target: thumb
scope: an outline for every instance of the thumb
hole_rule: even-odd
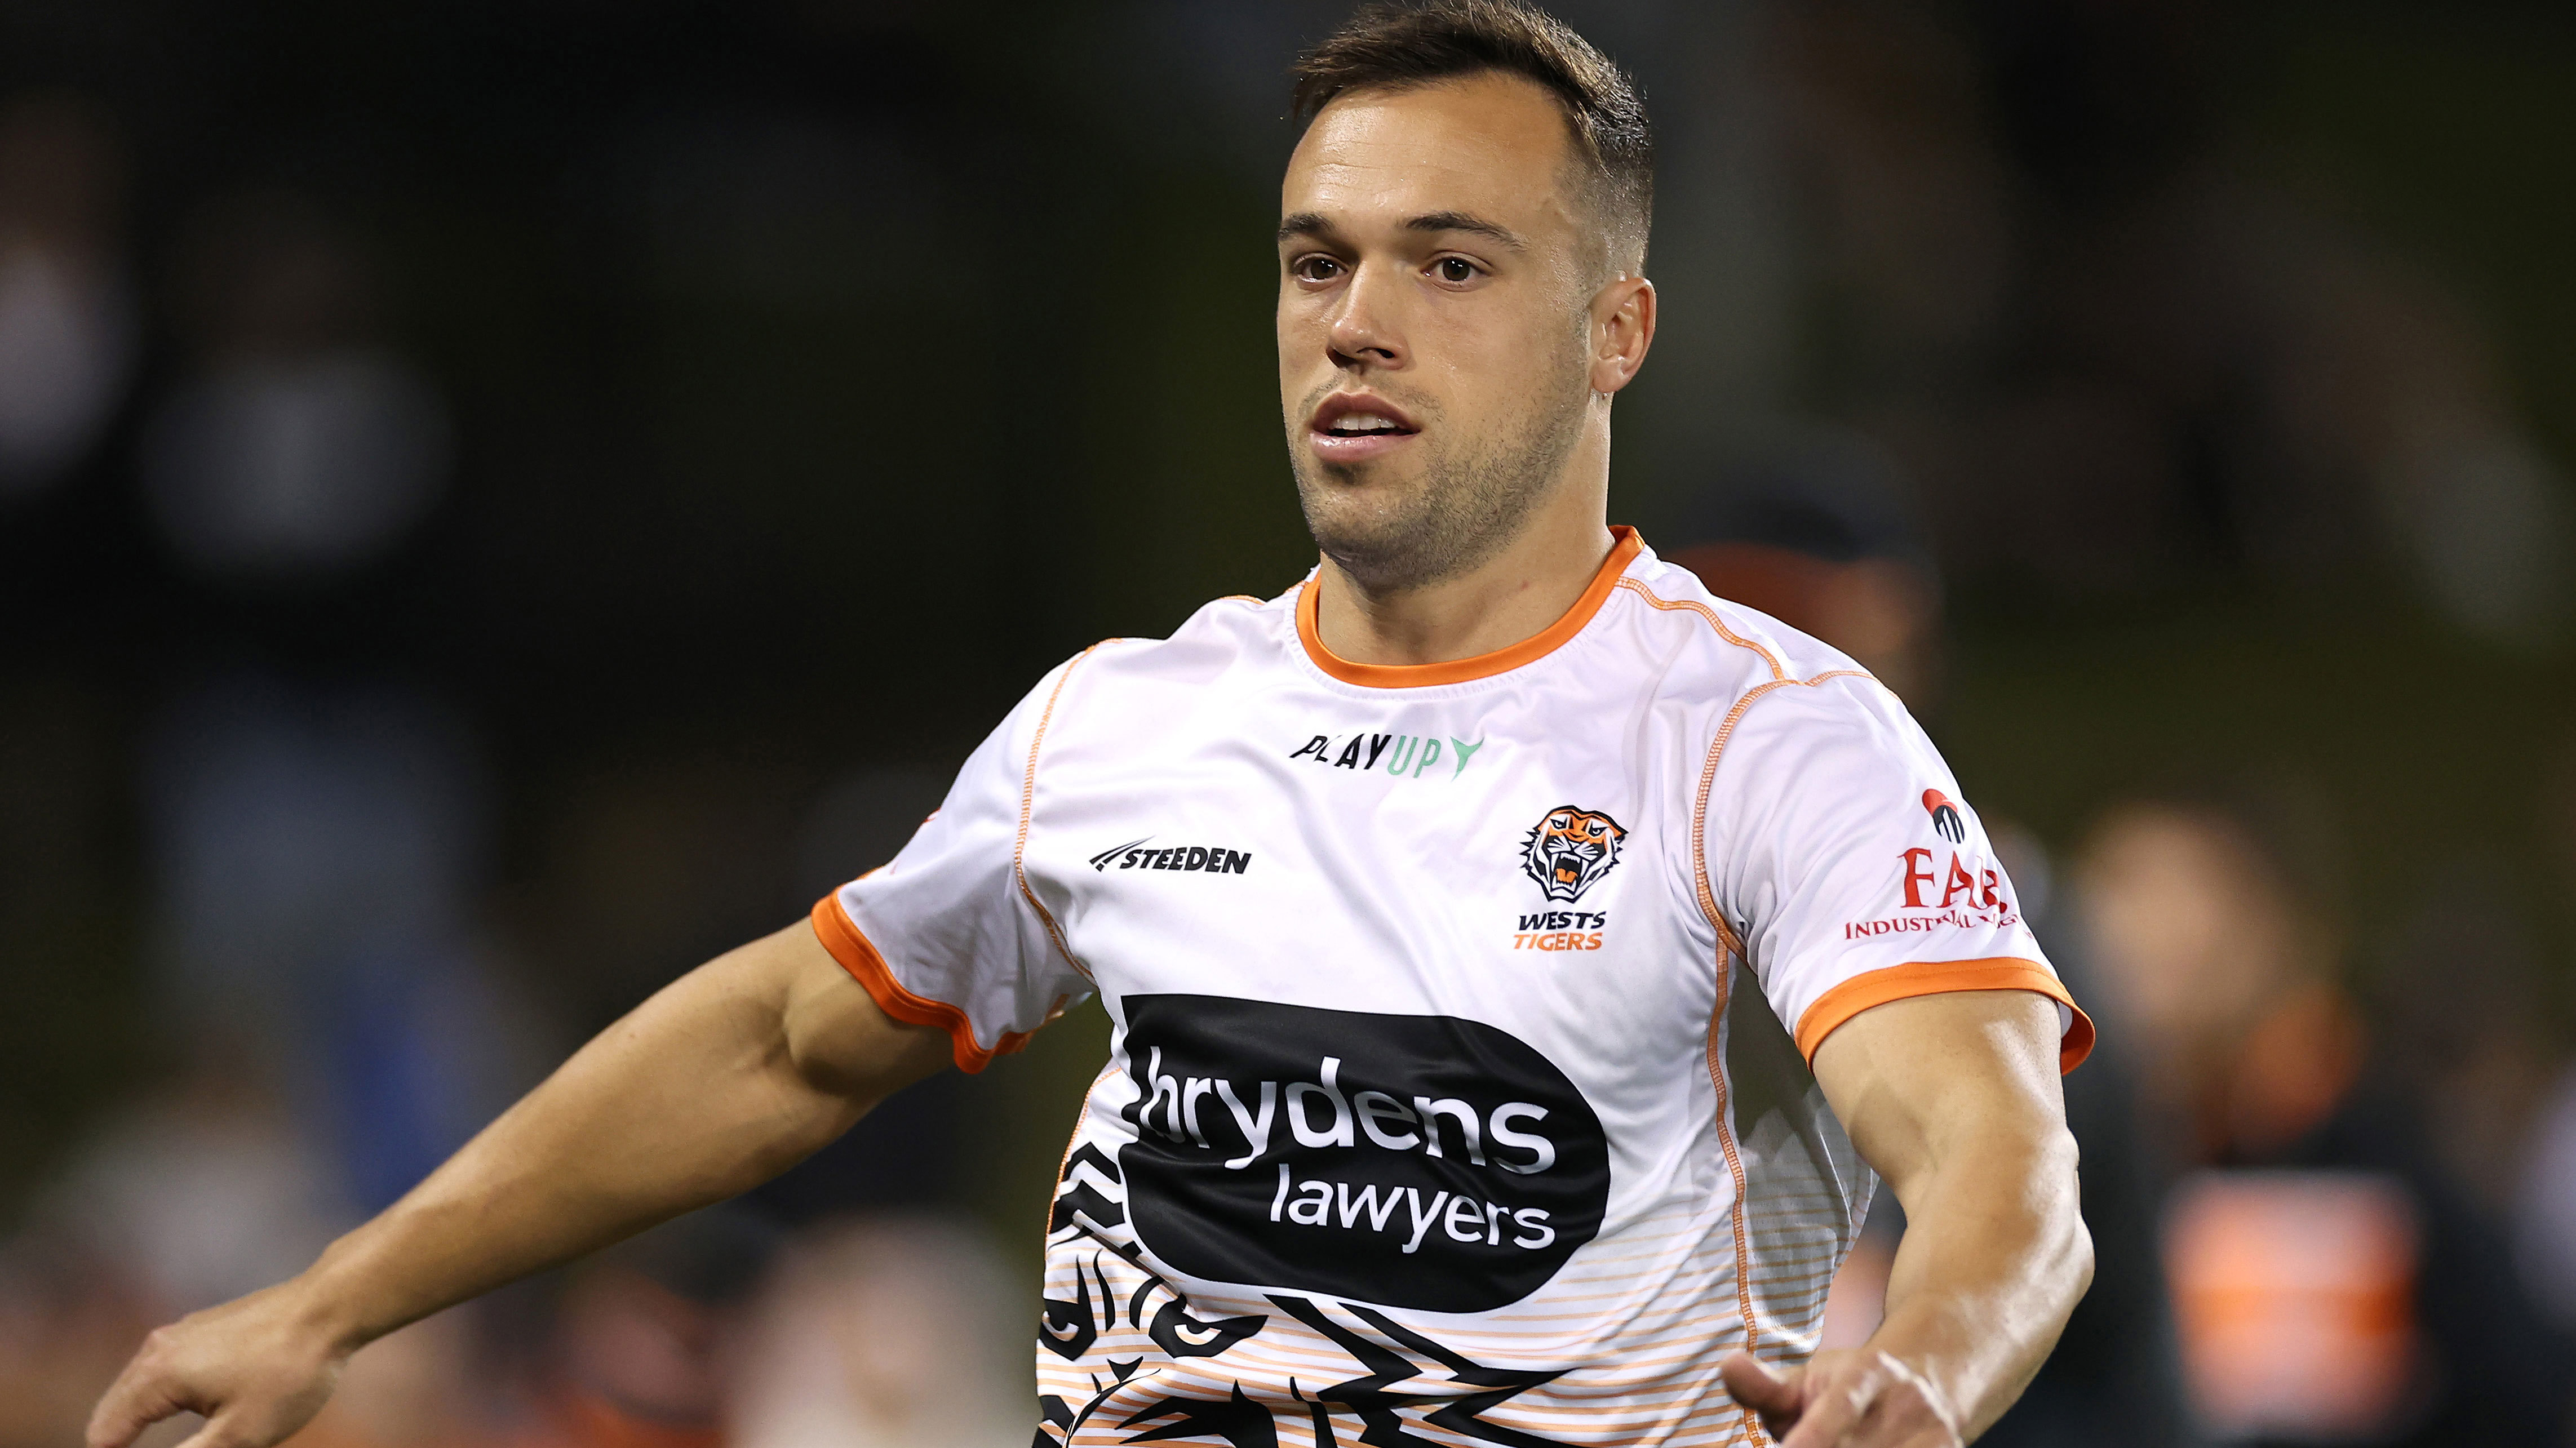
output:
[[[1736,1352],[1721,1364],[1721,1376],[1728,1391],[1738,1402],[1757,1411],[1775,1433],[1795,1421],[1804,1404],[1798,1371],[1776,1372],[1748,1353]]]

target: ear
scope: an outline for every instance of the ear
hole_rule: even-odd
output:
[[[1622,274],[1596,293],[1591,306],[1591,390],[1605,396],[1622,390],[1638,374],[1650,349],[1656,326],[1656,290],[1652,282],[1634,274]]]

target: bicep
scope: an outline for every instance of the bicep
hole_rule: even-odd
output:
[[[894,1020],[822,944],[809,924],[800,922],[742,948],[747,967],[759,974],[766,994],[777,1003],[781,1051],[786,1064],[813,1089],[846,1099],[856,1114],[892,1092],[935,1073],[950,1062],[950,1038],[939,1030]]]
[[[2065,1122],[2059,1071],[2059,1017],[2056,1002],[2033,991],[1963,990],[1907,997],[1870,1008],[1845,1021],[1819,1044],[1812,1063],[1819,1085],[1862,1156],[1904,1199],[1910,1183],[1946,1161],[1976,1150],[1980,1140],[2000,1131],[2031,1141],[2064,1138]]]

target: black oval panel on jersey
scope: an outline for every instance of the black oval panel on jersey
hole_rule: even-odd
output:
[[[1600,1229],[1609,1187],[1608,1149],[1598,1117],[1567,1076],[1533,1047],[1495,1026],[1460,1018],[1342,1011],[1216,996],[1154,994],[1125,996],[1124,1056],[1140,1096],[1123,1113],[1138,1135],[1120,1151],[1129,1219],[1145,1246],[1174,1269],[1209,1280],[1310,1292],[1419,1311],[1478,1312],[1516,1303],[1548,1281]]]

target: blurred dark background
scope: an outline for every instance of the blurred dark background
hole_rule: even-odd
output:
[[[290,1273],[332,1232],[396,1195],[569,1048],[663,982],[891,855],[974,742],[1048,665],[1102,636],[1162,634],[1210,596],[1281,591],[1312,563],[1283,462],[1269,317],[1287,60],[1346,13],[1338,3],[233,4],[0,3],[0,986],[0,1444],[62,1443],[144,1325]],[[2576,1310],[2576,1087],[2566,1075],[2576,875],[2576,268],[2576,15],[2535,3],[2217,4],[2178,0],[1583,0],[1558,12],[1641,75],[1661,132],[1658,349],[1618,413],[1613,513],[1720,589],[1838,643],[1907,694],[2010,849],[2031,912],[2111,1044],[2070,1082],[2105,1281],[2004,1441],[2566,1442]],[[980,1078],[942,1077],[772,1189],[373,1348],[311,1443],[616,1442],[639,1421],[704,1442],[1021,1443],[1025,1344],[1049,1174],[1106,1032],[1092,1007]],[[1835,1321],[1865,1332],[1865,1281]]]

